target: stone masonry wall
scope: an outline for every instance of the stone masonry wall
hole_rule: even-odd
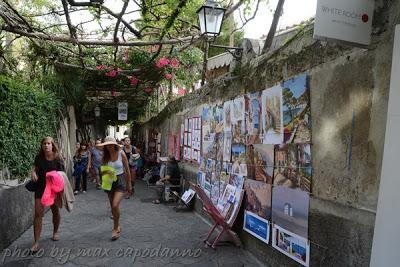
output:
[[[312,40],[312,29],[300,34],[272,55],[264,55],[254,59],[233,73],[231,77],[225,77],[205,86],[200,90],[170,103],[159,115],[145,124],[141,131],[153,128],[163,133],[163,137],[168,133],[179,134],[180,126],[184,118],[201,114],[202,105],[222,103],[237,96],[271,87],[277,83],[302,73],[307,73],[310,79],[312,130],[312,158],[313,162],[312,191],[310,200],[309,237],[311,244],[311,266],[369,266],[377,201],[385,132],[394,30],[394,25],[400,22],[400,10],[398,1],[376,1],[372,44],[366,49],[356,48]],[[299,266],[295,262],[243,231],[243,210],[235,223],[235,228],[241,237],[245,247],[268,266]],[[186,178],[196,181],[197,168],[188,163],[180,163]]]

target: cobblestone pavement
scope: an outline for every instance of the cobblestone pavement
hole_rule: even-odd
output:
[[[161,204],[157,205],[142,200],[152,198],[156,193],[151,189],[146,187],[143,182],[139,181],[136,186],[136,195],[130,199],[124,199],[121,204],[121,237],[116,241],[111,241],[112,220],[110,218],[110,209],[106,193],[100,190],[96,190],[91,183],[87,194],[78,194],[72,213],[68,213],[65,209],[61,209],[60,241],[52,241],[52,216],[51,211],[47,212],[43,219],[43,225],[40,245],[42,250],[34,255],[28,255],[33,238],[33,227],[31,227],[12,244],[0,254],[0,266],[143,266],[205,266],[209,267],[218,266],[262,266],[253,256],[246,251],[230,245],[221,246],[214,250],[210,248],[205,248],[201,241],[210,227],[200,216],[193,212],[176,213],[170,205]]]

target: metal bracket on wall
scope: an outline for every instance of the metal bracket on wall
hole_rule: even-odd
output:
[[[216,45],[210,44],[210,47],[218,48],[222,48],[226,51],[230,53],[236,60],[240,60],[242,57],[243,52],[243,48],[237,47],[226,46],[220,45]]]

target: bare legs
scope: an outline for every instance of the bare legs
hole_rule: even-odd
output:
[[[114,240],[118,238],[119,237],[120,227],[119,223],[120,215],[120,211],[119,207],[120,203],[124,196],[124,193],[122,192],[114,192],[108,194],[111,210],[113,216],[113,220],[114,226],[113,224],[112,239]]]
[[[37,251],[39,246],[39,242],[42,228],[42,221],[44,213],[44,208],[42,204],[41,203],[41,199],[35,199],[35,210],[33,222],[34,232],[34,242],[31,249],[33,251]],[[58,231],[61,217],[60,216],[60,212],[58,206],[52,204],[51,208],[53,215],[53,240]]]

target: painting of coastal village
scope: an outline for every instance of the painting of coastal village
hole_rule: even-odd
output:
[[[247,179],[244,184],[244,188],[246,193],[245,209],[265,219],[270,220],[271,216],[271,205],[272,185],[263,182]]]
[[[281,144],[283,141],[282,103],[282,88],[280,84],[275,86],[267,89],[262,92],[262,117],[263,139],[263,144]]]
[[[284,141],[284,143],[311,143],[311,120],[310,97],[310,93],[307,82],[307,77],[305,74],[293,78],[282,83],[283,112]]]
[[[274,161],[274,145],[256,144],[252,144],[247,147],[247,178],[253,180],[262,181],[266,183],[272,184],[273,179]]]
[[[247,144],[260,144],[261,142],[261,115],[261,92],[252,93],[248,94],[245,98],[246,118]]]

